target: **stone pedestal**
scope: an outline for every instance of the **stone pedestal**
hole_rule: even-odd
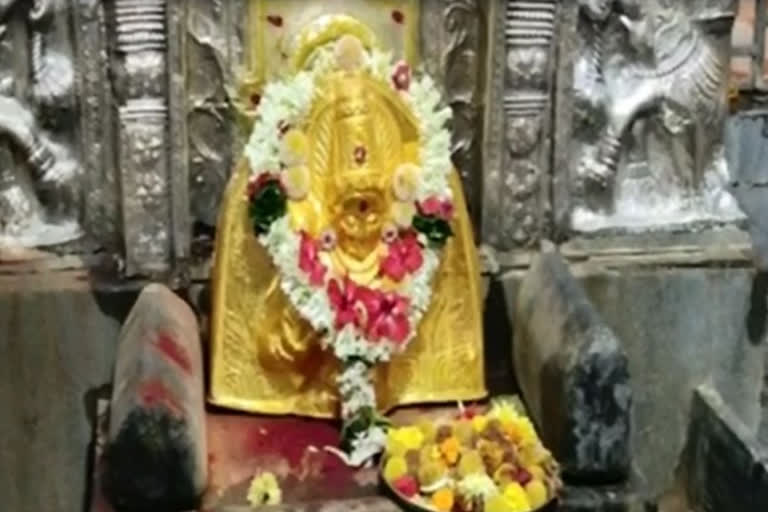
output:
[[[168,288],[158,284],[149,284],[141,293],[121,331],[112,394],[104,483],[106,495],[118,512],[139,512],[150,510],[182,511],[196,507],[208,483],[208,456],[206,439],[203,366],[197,320],[191,308]]]
[[[517,294],[514,315],[515,335],[514,352],[515,372],[528,407],[537,423],[544,442],[552,451],[560,463],[566,480],[574,483],[609,484],[624,481],[628,475],[630,460],[629,446],[631,407],[631,390],[626,358],[619,341],[597,312],[559,254],[551,248],[534,258]]]
[[[763,347],[750,341],[746,324],[750,316],[754,271],[749,268],[748,257],[733,258],[725,268],[721,259],[714,260],[702,251],[677,253],[668,250],[664,258],[644,255],[641,250],[625,250],[599,256],[580,255],[573,258],[570,269],[599,313],[621,342],[628,357],[634,406],[631,438],[634,488],[645,498],[655,498],[672,484],[676,467],[685,442],[690,415],[691,393],[700,384],[710,380],[739,419],[749,428],[756,429],[760,411],[759,396],[762,385]],[[501,276],[509,318],[515,318],[514,305],[525,270],[511,270]]]

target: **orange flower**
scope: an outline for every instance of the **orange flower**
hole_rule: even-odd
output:
[[[440,445],[440,450],[447,463],[450,465],[454,465],[457,461],[459,456],[460,448],[460,444],[458,439],[454,436],[451,436],[442,441]]]
[[[440,512],[450,512],[453,508],[455,500],[452,490],[447,488],[444,488],[437,491],[432,497],[432,503],[435,508]]]

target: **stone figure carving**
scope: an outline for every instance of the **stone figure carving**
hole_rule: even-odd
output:
[[[80,165],[65,145],[56,140],[52,132],[56,127],[56,123],[71,116],[74,105],[73,87],[74,73],[71,58],[48,47],[48,36],[58,4],[52,0],[37,0],[28,3],[4,0],[0,4],[0,37],[3,43],[0,52],[0,133],[3,139],[0,148],[0,245],[33,246],[60,244],[76,238],[81,234],[76,218],[77,192],[76,181],[80,173]],[[18,35],[30,33],[28,49],[22,46]],[[29,70],[28,77],[19,72]],[[27,88],[31,93],[24,97]]]
[[[683,5],[663,0],[645,3],[623,0],[581,0],[580,33],[585,49],[575,67],[574,81],[576,116],[583,129],[576,130],[579,158],[575,172],[582,203],[576,210],[572,222],[578,231],[614,225],[666,223],[678,220],[720,220],[738,215],[735,203],[724,191],[725,170],[722,149],[722,127],[725,111],[725,78],[728,59]]]

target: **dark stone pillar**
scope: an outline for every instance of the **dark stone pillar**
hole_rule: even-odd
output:
[[[574,483],[605,484],[623,481],[628,475],[630,464],[629,442],[631,397],[627,359],[614,333],[602,320],[558,253],[551,247],[535,258],[521,285],[517,298],[514,319],[514,361],[516,374],[526,403],[541,432],[544,441],[562,464],[565,478]]]
[[[171,512],[195,509],[207,483],[207,456],[205,432],[203,376],[201,349],[196,318],[189,306],[166,287],[153,284],[144,288],[121,331],[114,379],[104,483],[106,496],[119,512],[135,512],[153,510]]]

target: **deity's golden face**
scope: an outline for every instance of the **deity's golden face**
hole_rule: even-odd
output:
[[[389,208],[386,199],[386,195],[380,190],[373,187],[361,190],[355,190],[342,196],[332,207],[333,220],[338,237],[339,246],[348,254],[359,259],[363,259],[375,249],[381,237],[383,228]]]

